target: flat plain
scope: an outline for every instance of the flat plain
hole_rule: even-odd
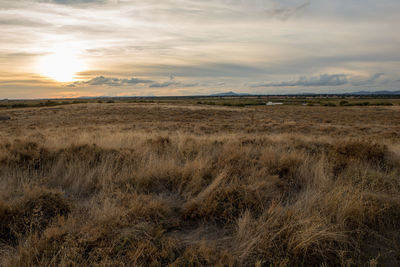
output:
[[[0,264],[6,266],[167,266],[309,266],[400,265],[400,107],[397,102],[393,105],[363,106],[286,105],[276,106],[254,105],[219,105],[214,102],[194,101],[162,102],[98,102],[48,106],[0,109],[0,116],[10,116],[10,120],[0,121]]]

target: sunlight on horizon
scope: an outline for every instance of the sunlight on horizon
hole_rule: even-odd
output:
[[[40,74],[56,81],[61,82],[72,82],[78,80],[76,77],[77,73],[84,71],[86,69],[86,65],[84,61],[79,57],[77,52],[72,50],[61,48],[57,48],[59,49],[54,49],[52,53],[48,55],[42,57],[38,60],[37,69]]]

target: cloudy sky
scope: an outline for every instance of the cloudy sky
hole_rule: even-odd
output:
[[[173,0],[0,0],[0,98],[30,98],[98,96],[197,95],[228,91],[253,93],[334,92],[348,92],[366,90],[400,90],[400,4],[398,0]]]

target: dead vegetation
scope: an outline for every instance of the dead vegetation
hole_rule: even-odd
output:
[[[13,115],[16,119],[1,125],[0,164],[0,259],[3,266],[69,266],[73,265],[130,266],[306,266],[400,265],[400,196],[400,152],[397,135],[387,134],[397,130],[399,117],[397,107],[373,108],[349,108],[333,113],[330,107],[285,107],[219,108],[200,108],[191,106],[107,105],[90,104],[53,111],[28,110]],[[368,120],[354,118],[374,111],[375,115]],[[324,120],[328,115],[334,126],[328,132]],[[291,114],[297,116],[291,123],[287,121]],[[269,121],[269,128],[264,131],[264,121]],[[311,126],[311,119],[322,122]],[[302,135],[302,129],[309,126],[307,133]]]

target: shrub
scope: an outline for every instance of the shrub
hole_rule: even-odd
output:
[[[375,103],[374,105],[379,106],[393,106],[393,103],[389,102],[377,102],[379,103]]]
[[[213,221],[220,224],[227,224],[235,222],[241,214],[247,210],[251,210],[257,213],[261,213],[261,207],[265,204],[257,195],[256,188],[255,190],[249,187],[241,186],[237,184],[231,184],[229,185],[222,185],[220,188],[207,192],[204,196],[200,195],[200,197],[188,203],[183,212],[183,218],[186,220],[200,220]]]
[[[16,104],[11,104],[11,108],[24,108],[29,107],[29,105],[24,103],[14,103]]]
[[[392,165],[389,159],[389,153],[387,148],[385,145],[373,143],[362,141],[348,141],[344,142],[339,142],[334,145],[333,149],[328,152],[329,163],[333,166],[333,174],[337,175],[345,169],[352,161],[356,161],[363,162],[372,166],[375,168],[384,169],[391,169]]]
[[[322,106],[329,107],[334,107],[337,105],[335,103],[329,102],[327,103],[322,103]]]
[[[1,231],[0,236],[1,241],[10,245],[15,245],[18,238],[25,237],[30,234],[35,234],[33,233],[41,234],[53,220],[59,216],[67,216],[71,210],[71,206],[69,202],[62,198],[60,194],[39,190],[30,194],[21,201],[15,205],[10,207],[3,203],[0,204],[0,217],[2,218],[0,228]]]

